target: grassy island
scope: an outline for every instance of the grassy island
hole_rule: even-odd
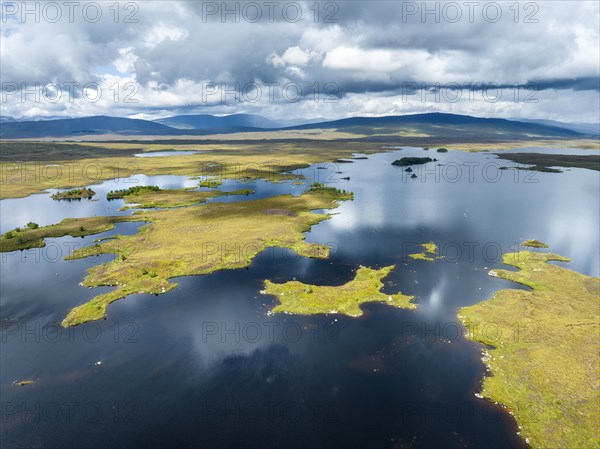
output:
[[[354,196],[353,192],[347,191],[342,189],[338,189],[333,187],[327,187],[322,183],[314,182],[311,186],[308,192],[317,193],[334,198],[340,200],[353,200]]]
[[[108,192],[106,196],[108,200],[121,199],[130,196],[137,196],[142,195],[149,192],[157,192],[161,191],[160,187],[156,186],[136,186],[125,189],[117,190]]]
[[[281,312],[306,315],[330,313],[339,313],[355,317],[362,315],[361,304],[371,302],[383,303],[400,308],[415,309],[416,305],[411,302],[414,297],[404,295],[400,293],[390,295],[379,292],[383,286],[382,280],[394,269],[393,265],[378,270],[360,266],[353,280],[340,286],[321,286],[306,284],[296,281],[291,281],[281,284],[276,284],[268,280],[265,281],[265,288],[261,293],[275,296],[280,303],[270,311],[276,313]]]
[[[0,236],[0,252],[8,252],[33,248],[40,248],[45,246],[44,238],[61,237],[68,235],[75,237],[81,237],[96,234],[107,231],[114,228],[114,224],[118,222],[133,221],[142,221],[133,216],[126,216],[108,217],[98,216],[100,217],[76,218],[63,219],[60,223],[48,226],[41,227],[34,223],[28,223],[26,227],[22,228],[17,228]]]
[[[233,195],[248,195],[254,193],[252,189],[247,189],[228,192],[223,192],[218,190],[210,191],[196,191],[192,189],[161,189],[156,186],[138,186],[127,189],[108,192],[106,197],[110,200],[115,199],[122,199],[127,203],[131,205],[130,208],[165,208],[180,207],[204,202],[208,199],[220,196]]]
[[[531,291],[509,289],[497,292],[492,299],[460,310],[460,318],[467,328],[469,338],[494,347],[483,358],[492,374],[483,381],[482,395],[507,407],[514,416],[521,429],[521,436],[534,448],[590,448],[600,446],[598,427],[600,420],[600,360],[598,349],[600,342],[600,279],[587,276],[547,262],[570,260],[561,256],[524,250],[503,255],[504,263],[518,268],[518,271],[496,270],[493,275],[531,287]]]
[[[436,243],[430,242],[421,245],[424,251],[417,253],[409,254],[409,257],[418,260],[430,261],[434,261],[436,257],[437,251],[438,249]]]
[[[199,187],[210,188],[216,188],[222,185],[223,183],[222,181],[214,179],[208,179],[204,180],[199,183]]]
[[[308,257],[325,258],[329,255],[329,246],[305,242],[304,232],[309,230],[311,226],[331,216],[310,211],[317,209],[328,209],[338,207],[338,201],[351,198],[351,193],[320,187],[298,196],[286,195],[257,200],[232,203],[210,203],[197,206],[155,211],[143,211],[126,218],[132,221],[145,221],[150,223],[141,227],[138,234],[127,236],[117,236],[100,244],[75,251],[69,258],[74,259],[100,254],[116,254],[116,259],[108,263],[91,268],[82,284],[89,287],[104,286],[116,286],[114,290],[97,296],[90,301],[71,310],[62,323],[65,327],[103,318],[110,303],[126,296],[137,293],[161,294],[177,286],[168,279],[180,276],[207,274],[219,270],[247,267],[258,253],[269,247],[279,247],[290,248],[300,255]]]
[[[80,188],[78,189],[73,189],[66,191],[58,192],[51,195],[51,198],[55,200],[70,200],[91,199],[96,193],[89,188]]]
[[[418,165],[425,164],[431,162],[437,161],[437,159],[433,159],[429,157],[403,157],[403,158],[393,161],[391,165],[402,167],[414,165]]]
[[[531,240],[527,240],[520,245],[526,247],[543,248],[548,248],[547,244],[535,239],[529,239]]]

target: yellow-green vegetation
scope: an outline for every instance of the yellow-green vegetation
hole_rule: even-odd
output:
[[[401,293],[389,295],[379,292],[383,286],[382,280],[394,269],[393,265],[378,270],[361,266],[356,272],[355,278],[345,284],[338,286],[321,286],[305,284],[295,280],[279,284],[266,280],[264,289],[261,293],[275,296],[280,304],[274,307],[271,312],[276,313],[281,312],[308,315],[330,313],[338,313],[356,317],[364,314],[359,305],[366,303],[384,303],[395,307],[411,309],[417,308],[412,302],[413,296],[407,296]]]
[[[292,170],[307,167],[311,164],[349,157],[358,152],[369,154],[381,151],[379,143],[323,141],[260,141],[248,142],[233,139],[231,141],[215,144],[215,137],[206,143],[194,137],[195,141],[176,143],[137,142],[133,143],[109,142],[64,143],[48,142],[3,142],[0,154],[0,199],[26,196],[52,188],[72,188],[101,182],[105,180],[130,176],[141,173],[150,176],[165,174],[192,176],[205,176],[236,180],[263,179],[274,181],[304,179],[301,175],[287,173]],[[202,151],[187,155],[178,155],[156,158],[135,158],[134,153],[189,149]]]
[[[180,207],[203,202],[210,198],[229,195],[248,195],[254,192],[250,189],[238,190],[229,192],[225,192],[217,190],[209,191],[197,191],[190,189],[184,189],[180,190],[174,189],[161,189],[155,186],[147,187],[136,187],[122,191],[109,192],[106,196],[112,199],[121,198],[128,204],[135,204],[134,208],[165,208]]]
[[[132,187],[108,192],[106,196],[108,200],[118,199],[122,199],[128,196],[135,196],[142,195],[149,192],[157,192],[161,190],[159,186],[134,186]]]
[[[220,186],[223,182],[219,180],[213,179],[208,179],[201,181],[199,184],[200,187],[209,188],[216,188]]]
[[[94,142],[1,141],[0,158],[0,199],[25,196],[52,188],[75,188],[119,177],[127,177],[140,172],[150,176],[164,174],[194,176],[217,176],[221,179],[265,179],[273,181],[295,179],[299,176],[284,172],[321,162],[327,162],[342,158],[350,158],[356,153],[370,154],[384,151],[381,147],[405,145],[437,147],[443,145],[450,149],[468,151],[490,151],[531,146],[569,147],[599,149],[598,140],[507,140],[503,142],[443,141],[433,140],[427,136],[405,135],[384,140],[365,141],[358,133],[341,133],[334,130],[309,130],[200,136],[186,136],[170,137],[168,141],[156,142],[156,136],[136,137],[136,141],[126,143],[109,141],[115,139],[122,140],[123,136],[93,136]],[[134,153],[162,151],[166,150],[194,150],[198,153],[154,158],[135,158]]]
[[[14,381],[13,384],[17,386],[24,386],[29,385],[34,383],[34,381],[30,380],[17,380],[19,381]]]
[[[543,248],[548,248],[548,245],[538,240],[533,239],[529,239],[522,243],[522,246],[526,247]]]
[[[429,261],[433,261],[437,258],[435,256],[437,253],[437,246],[434,242],[430,242],[421,245],[424,251],[417,253],[409,254],[409,258],[410,257],[417,260]]]
[[[492,375],[483,380],[482,395],[506,406],[514,416],[521,429],[521,434],[533,448],[591,448],[600,446],[599,424],[600,418],[600,311],[600,278],[593,278],[547,262],[552,261],[569,261],[562,256],[525,250],[503,255],[503,263],[519,268],[519,271],[496,270],[493,275],[531,287],[531,291],[510,289],[497,292],[492,299],[460,310],[460,318],[467,328],[469,338],[495,347],[484,356]]]
[[[61,237],[68,235],[75,237],[80,237],[104,232],[114,228],[114,224],[118,222],[133,221],[143,221],[134,216],[123,216],[109,217],[97,216],[99,217],[75,218],[68,218],[63,220],[57,224],[41,227],[35,223],[28,223],[26,227],[22,228],[17,228],[0,236],[0,252],[7,252],[45,246],[44,238]]]
[[[350,194],[326,188],[309,191],[299,196],[286,195],[256,200],[232,203],[210,203],[197,206],[155,211],[142,211],[128,218],[132,221],[145,221],[150,223],[141,227],[138,234],[127,236],[119,236],[94,246],[75,251],[69,258],[74,259],[105,253],[118,255],[114,261],[91,268],[83,283],[86,287],[116,286],[117,288],[71,310],[62,323],[65,327],[103,318],[110,303],[131,294],[140,293],[161,294],[177,286],[168,279],[180,276],[208,274],[217,270],[246,267],[258,253],[269,247],[281,247],[293,249],[299,255],[325,259],[329,254],[329,246],[305,242],[304,232],[309,230],[311,226],[331,216],[310,211],[317,209],[327,209],[337,207],[338,201],[350,198]]]
[[[309,192],[316,192],[322,195],[331,197],[340,200],[353,200],[354,196],[353,192],[347,191],[342,189],[338,189],[333,187],[327,187],[322,183],[318,182],[314,182],[310,187]]]
[[[479,142],[467,142],[463,143],[445,142],[444,146],[448,149],[455,150],[472,152],[491,151],[500,151],[510,149],[516,149],[528,147],[568,148],[578,148],[590,150],[600,150],[600,142],[596,139],[543,139],[521,140],[509,140],[501,142],[486,141],[484,138]]]
[[[51,195],[51,198],[55,200],[72,200],[88,198],[92,198],[95,194],[95,192],[89,188],[80,188],[78,189],[73,189],[66,191],[58,192]]]
[[[553,154],[526,152],[520,153],[505,153],[495,153],[501,159],[508,160],[520,164],[526,165],[529,167],[500,167],[503,169],[508,169],[533,170],[542,172],[557,173],[563,172],[555,167],[568,168],[582,168],[600,171],[600,154],[581,155],[577,154]]]

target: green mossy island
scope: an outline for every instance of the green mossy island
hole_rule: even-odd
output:
[[[210,188],[216,188],[222,185],[223,183],[222,181],[213,179],[206,179],[208,180],[204,180],[199,183],[199,187]]]
[[[391,165],[402,167],[414,165],[418,165],[425,164],[431,162],[437,161],[437,159],[433,159],[429,157],[403,157],[403,158],[393,161]]]
[[[550,247],[547,244],[535,239],[525,240],[521,245],[522,246],[527,247],[542,248],[546,248]]]
[[[436,244],[432,242],[428,242],[430,243],[420,244],[424,251],[422,252],[410,254],[408,256],[416,260],[430,261],[434,261],[437,257],[436,256],[438,248]]]
[[[135,186],[127,189],[116,190],[108,192],[106,196],[108,200],[121,199],[130,196],[137,196],[142,195],[148,192],[159,192],[161,189],[157,186]]]
[[[265,288],[261,293],[275,296],[280,304],[274,307],[271,312],[276,313],[282,312],[286,313],[308,315],[332,313],[338,313],[356,317],[364,314],[359,305],[366,303],[383,303],[400,308],[413,309],[417,306],[411,302],[414,297],[399,293],[390,295],[379,292],[383,287],[382,279],[386,277],[394,268],[393,264],[378,270],[361,266],[356,272],[355,278],[345,284],[338,286],[321,286],[306,284],[296,281],[291,281],[281,284],[274,283],[269,280],[265,280]]]
[[[492,275],[531,287],[531,291],[509,289],[497,292],[492,299],[460,310],[459,317],[466,327],[470,339],[493,346],[483,358],[492,374],[483,381],[482,395],[507,407],[514,416],[521,429],[521,436],[534,448],[591,448],[600,446],[598,427],[600,420],[600,360],[598,349],[600,342],[600,278],[593,278],[547,262],[570,260],[559,255],[524,250],[503,255],[503,263],[519,268],[518,271],[494,270]]]
[[[44,238],[61,237],[68,235],[75,237],[81,237],[100,233],[113,229],[115,223],[129,221],[141,221],[132,216],[105,217],[101,216],[100,217],[74,218],[63,219],[60,223],[48,226],[40,227],[35,223],[28,223],[26,227],[13,230],[7,232],[0,237],[0,252],[8,252],[33,248],[40,248],[45,246]]]
[[[56,193],[51,195],[52,200],[70,200],[91,199],[96,193],[89,188],[81,188],[77,189],[73,189]]]
[[[323,183],[315,182],[309,188],[308,192],[318,193],[322,195],[329,196],[338,200],[353,200],[354,196],[353,192],[347,191],[343,189],[339,189],[332,187],[326,187]]]
[[[88,302],[72,309],[62,323],[65,327],[103,318],[110,303],[126,296],[138,293],[161,294],[177,286],[168,279],[181,276],[208,274],[217,270],[241,268],[249,265],[253,258],[265,248],[274,247],[290,248],[303,257],[326,258],[329,254],[329,246],[306,242],[304,232],[331,215],[311,212],[316,209],[328,209],[338,207],[339,201],[352,198],[352,194],[325,187],[318,186],[300,196],[286,195],[257,200],[232,203],[209,203],[196,206],[154,211],[141,211],[129,217],[113,217],[121,220],[149,222],[134,235],[119,236],[95,245],[77,250],[68,259],[83,258],[100,254],[113,254],[117,256],[113,261],[90,269],[82,284],[89,287],[116,286],[114,290],[97,296]],[[80,223],[88,223],[83,219],[79,219]],[[111,223],[111,216],[106,221]]]

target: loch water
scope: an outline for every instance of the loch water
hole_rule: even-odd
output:
[[[222,189],[254,188],[255,195],[216,198],[210,201],[243,201],[285,193],[300,194],[314,181],[355,192],[355,200],[343,202],[330,219],[313,226],[306,240],[330,244],[333,252],[328,260],[307,259],[281,248],[265,249],[248,268],[175,279],[179,287],[163,295],[133,295],[109,305],[107,319],[67,329],[58,326],[69,310],[110,288],[89,289],[79,285],[89,267],[111,260],[111,256],[72,261],[62,259],[72,250],[104,237],[135,233],[142,223],[121,223],[99,236],[50,238],[45,248],[2,254],[0,289],[1,349],[0,353],[1,447],[34,447],[113,448],[130,447],[350,448],[525,448],[514,419],[501,407],[477,396],[485,373],[481,346],[467,340],[457,318],[458,308],[487,300],[500,288],[526,288],[488,275],[489,269],[502,268],[501,253],[518,249],[518,242],[533,238],[549,243],[551,251],[573,259],[566,266],[589,275],[599,276],[599,172],[572,168],[558,174],[498,168],[517,166],[488,153],[426,152],[419,148],[404,148],[353,159],[351,163],[319,164],[296,172],[307,177],[306,183],[226,180]],[[384,292],[415,295],[416,310],[395,309],[383,304],[365,305],[363,317],[353,318],[338,315],[304,316],[268,313],[277,300],[259,293],[266,278],[278,283],[294,279],[313,284],[339,285],[350,280],[358,266],[381,267],[394,264],[396,269],[384,280]],[[31,220],[45,226],[67,217],[121,214],[122,200],[106,201],[106,191],[137,185],[158,185],[165,188],[197,187],[198,180],[177,176],[139,176],[126,186],[121,179],[93,185],[94,201],[53,202],[47,193],[0,201],[2,233]],[[429,156],[440,161],[413,168],[417,178],[390,163],[405,156]],[[435,241],[443,258],[430,262],[410,259],[407,254],[419,251],[418,244]],[[35,380],[31,385],[15,386],[15,380]]]

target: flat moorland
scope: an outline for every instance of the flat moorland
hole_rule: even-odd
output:
[[[68,259],[83,258],[100,254],[115,254],[115,259],[108,263],[91,268],[82,284],[89,287],[112,286],[117,287],[110,292],[96,296],[88,302],[72,309],[63,321],[63,326],[70,326],[105,317],[107,305],[116,300],[135,293],[161,294],[177,286],[170,279],[180,276],[207,274],[219,270],[247,267],[258,253],[269,247],[290,248],[303,257],[328,258],[329,246],[306,242],[304,232],[309,230],[311,226],[331,216],[310,211],[314,210],[335,208],[339,201],[351,199],[353,194],[318,186],[299,196],[285,195],[263,199],[231,203],[212,203],[166,210],[144,211],[125,218],[131,221],[146,221],[137,234],[126,236],[121,236],[75,251]],[[87,226],[87,219],[77,219],[75,225]],[[40,238],[46,228],[40,228]]]
[[[467,328],[469,338],[494,347],[486,352],[484,359],[491,373],[483,382],[482,395],[507,407],[514,416],[521,429],[521,434],[533,448],[567,447],[572,448],[599,447],[598,424],[600,420],[600,357],[598,350],[600,343],[600,278],[593,278],[550,263],[552,261],[569,261],[558,255],[524,250],[503,255],[503,263],[519,268],[518,271],[496,270],[490,274],[531,287],[531,291],[509,289],[497,292],[492,299],[460,310],[459,316]]]

